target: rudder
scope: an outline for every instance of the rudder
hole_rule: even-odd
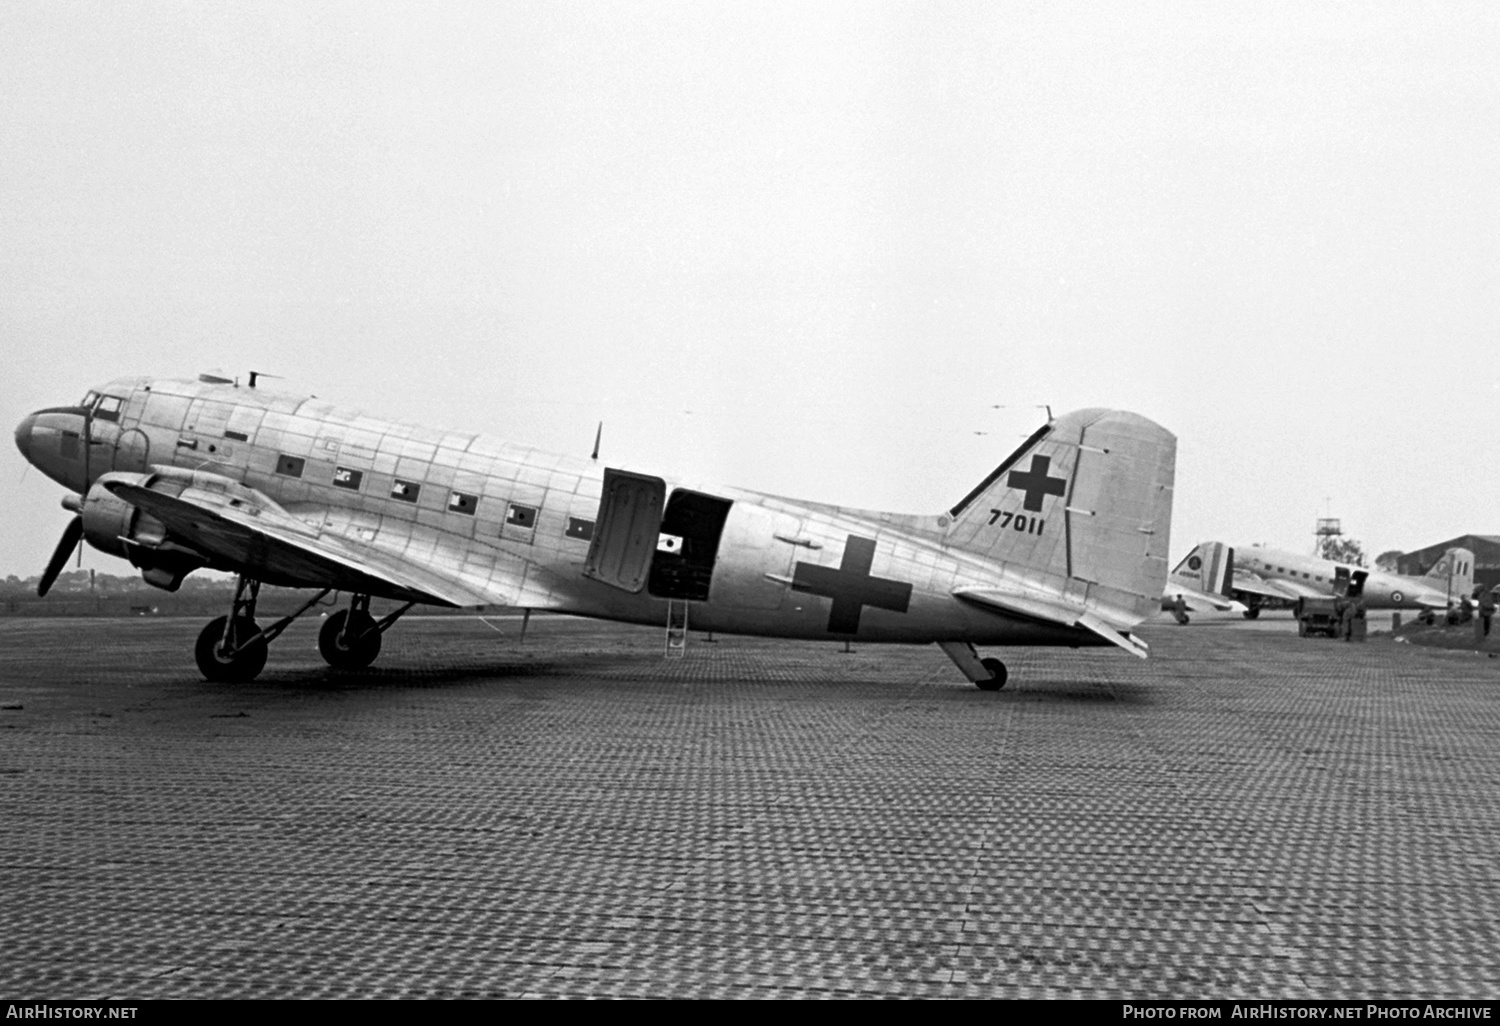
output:
[[[1175,463],[1176,437],[1147,418],[1123,411],[1088,409],[1066,414],[1038,430],[948,513],[947,544],[981,555],[1052,589],[1061,585],[1064,595],[1135,623],[1158,608],[1166,581]]]
[[[1457,602],[1462,598],[1471,596],[1474,588],[1473,575],[1474,554],[1470,549],[1456,547],[1447,549],[1424,578],[1426,582],[1446,592],[1450,602]]]
[[[1182,587],[1191,588],[1209,595],[1220,595],[1232,599],[1234,549],[1221,542],[1205,542],[1198,545],[1171,571],[1170,580]]]

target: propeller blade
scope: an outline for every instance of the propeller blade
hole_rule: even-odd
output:
[[[78,546],[83,534],[83,518],[77,515],[68,524],[43,574],[38,586],[38,596],[45,596],[56,580],[74,548]]]

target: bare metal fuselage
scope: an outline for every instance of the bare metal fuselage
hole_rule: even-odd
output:
[[[1000,564],[946,544],[941,517],[853,510],[722,487],[702,487],[660,478],[669,513],[680,495],[688,524],[704,510],[719,511],[715,539],[699,538],[694,594],[687,598],[664,568],[676,558],[668,521],[647,556],[635,591],[599,571],[595,532],[611,514],[605,499],[606,468],[594,461],[546,453],[476,434],[435,430],[305,398],[217,383],[132,379],[113,382],[100,391],[121,401],[113,419],[64,407],[32,414],[17,430],[17,441],[30,461],[63,486],[82,494],[106,472],[146,473],[169,468],[238,483],[270,498],[317,537],[441,572],[453,584],[448,605],[500,604],[661,626],[675,597],[690,601],[692,629],[795,638],[911,643],[958,641],[981,645],[1105,645],[1089,631],[978,606],[955,597],[955,589],[1004,589],[1030,584],[1027,567]],[[261,567],[210,560],[206,564],[293,586],[314,586]],[[372,594],[409,598],[401,589],[369,588]]]

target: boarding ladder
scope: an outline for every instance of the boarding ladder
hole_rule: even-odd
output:
[[[667,611],[665,658],[685,658],[688,626],[688,602],[679,600],[669,600]]]

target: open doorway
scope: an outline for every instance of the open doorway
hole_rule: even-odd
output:
[[[720,539],[732,501],[684,489],[675,489],[669,498],[661,521],[659,542],[651,564],[648,587],[650,595],[662,598],[707,602]]]

